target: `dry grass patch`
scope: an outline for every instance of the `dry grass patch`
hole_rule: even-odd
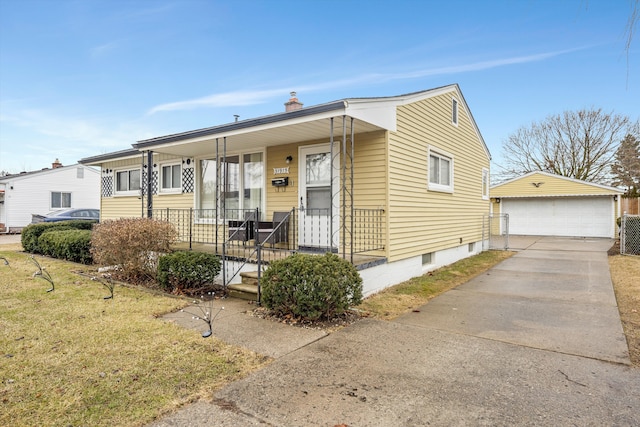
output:
[[[369,316],[386,320],[391,320],[424,304],[436,296],[466,282],[513,255],[513,252],[503,251],[486,251],[476,255],[459,261],[453,264],[423,275],[386,289],[365,299],[357,308]]]
[[[634,365],[640,367],[640,257],[618,255],[608,257],[611,275],[620,315],[624,332],[626,336],[631,360]]]
[[[47,258],[38,258],[55,280],[55,291],[48,293],[49,283],[31,276],[36,269],[27,254],[9,251],[3,245],[0,254],[9,260],[9,266],[0,261],[0,425],[24,426],[47,425],[133,426],[144,425],[186,403],[202,398],[210,398],[217,389],[248,374],[268,362],[265,358],[250,351],[227,345],[213,338],[203,339],[200,334],[160,320],[157,316],[184,307],[188,301],[130,287],[116,286],[114,300],[103,300],[109,291],[98,283],[71,272],[79,265]]]

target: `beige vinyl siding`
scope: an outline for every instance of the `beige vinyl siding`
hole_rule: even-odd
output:
[[[101,211],[100,213],[101,221],[122,218],[141,217],[143,212],[142,201],[137,197],[130,196],[128,197],[119,197],[101,198]]]
[[[101,164],[101,170],[112,170],[113,182],[113,191],[114,195],[110,197],[101,197],[101,221],[122,218],[141,217],[143,211],[142,200],[137,196],[121,196],[115,195],[115,190],[116,183],[115,172],[119,170],[139,168],[142,169],[142,154],[140,157],[123,159]]]
[[[491,198],[500,197],[535,197],[558,196],[599,195],[613,195],[618,193],[608,189],[586,183],[560,177],[552,176],[545,174],[534,173],[494,187],[490,191]],[[541,183],[538,188],[531,183]]]
[[[397,132],[390,132],[389,155],[389,208],[390,262],[454,247],[482,239],[482,217],[489,212],[489,201],[482,199],[482,168],[489,169],[489,159],[482,143],[462,102],[458,104],[458,126],[451,124],[451,110],[452,96],[459,101],[463,98],[454,91],[403,106],[397,108]],[[428,190],[428,151],[430,146],[453,155],[453,194]]]
[[[114,182],[114,195],[110,197],[101,197],[101,219],[103,220],[127,217],[139,217],[143,216],[143,200],[138,196],[129,195],[125,196],[115,194],[115,171],[126,169],[143,168],[142,164],[146,164],[146,159],[141,153],[140,157],[118,160],[101,164],[103,170],[107,169],[113,170]],[[168,208],[179,209],[188,209],[194,206],[194,194],[190,193],[186,194],[177,193],[179,194],[153,194],[153,205],[154,209]],[[181,161],[183,158],[164,154],[154,154],[153,161],[157,166],[156,169],[159,169],[160,165],[166,163]],[[144,216],[146,216],[146,207],[144,210]]]
[[[265,218],[268,220],[272,219],[273,212],[287,212],[299,205],[298,186],[298,146],[303,145],[312,144],[308,142],[303,144],[290,144],[272,147],[269,147],[266,152],[266,168],[265,173],[266,177],[265,192],[266,201],[265,206]],[[271,185],[272,179],[279,178],[283,178],[289,176],[289,185],[286,187],[275,187]],[[274,168],[284,168],[289,166],[289,174],[274,174]],[[292,156],[293,159],[288,165],[285,160],[287,156]],[[321,143],[329,141],[320,141],[314,143]]]
[[[153,209],[162,209],[166,208],[177,209],[187,209],[194,208],[194,193],[180,193],[176,194],[153,194]]]
[[[386,135],[384,131],[362,134],[354,134],[354,207],[358,208],[379,209],[387,209]],[[271,219],[274,211],[289,211],[293,208],[299,206],[299,185],[298,180],[299,164],[298,151],[299,147],[310,145],[327,144],[329,140],[316,140],[267,148],[266,161],[266,218]],[[289,187],[279,188],[271,186],[271,179],[289,176]],[[281,168],[289,166],[289,174],[274,174],[274,168]],[[341,134],[333,139],[336,144],[335,149],[341,150]],[[385,237],[387,235],[386,216],[383,216]],[[285,160],[290,154],[294,160],[287,165]],[[357,121],[354,126],[357,132]],[[334,191],[340,191],[339,187]]]

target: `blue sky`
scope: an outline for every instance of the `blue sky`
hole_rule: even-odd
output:
[[[296,90],[300,101],[309,106],[349,97],[393,96],[458,82],[494,159],[494,167],[501,162],[501,142],[520,127],[564,111],[595,107],[636,118],[640,117],[640,35],[636,34],[627,56],[625,31],[631,8],[630,0],[411,1],[353,0],[296,1],[200,0],[0,0],[0,171],[17,172],[49,167],[56,157],[66,166],[88,156],[129,148],[137,140],[232,122],[234,113],[245,119],[283,111],[290,91]]]

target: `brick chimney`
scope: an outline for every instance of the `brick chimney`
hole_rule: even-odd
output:
[[[58,158],[56,158],[54,162],[52,164],[52,169],[54,169],[59,168],[63,166],[60,162]]]
[[[285,111],[288,112],[297,110],[302,109],[303,105],[303,104],[299,102],[298,98],[296,97],[296,93],[297,92],[294,91],[290,92],[291,97],[288,102],[285,103]]]

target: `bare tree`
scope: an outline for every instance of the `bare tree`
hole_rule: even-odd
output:
[[[626,187],[626,195],[637,195],[640,185],[640,136],[635,136],[629,133],[621,142],[615,154],[615,159],[611,169],[614,179],[611,185]]]
[[[603,112],[601,108],[574,112],[568,111],[561,114],[550,116],[540,123],[533,122],[529,127],[522,127],[508,137],[502,144],[504,161],[502,174],[508,178],[534,171],[545,171],[564,176],[597,183],[608,183],[611,164],[618,144],[623,138],[630,126],[630,119],[626,116]]]

